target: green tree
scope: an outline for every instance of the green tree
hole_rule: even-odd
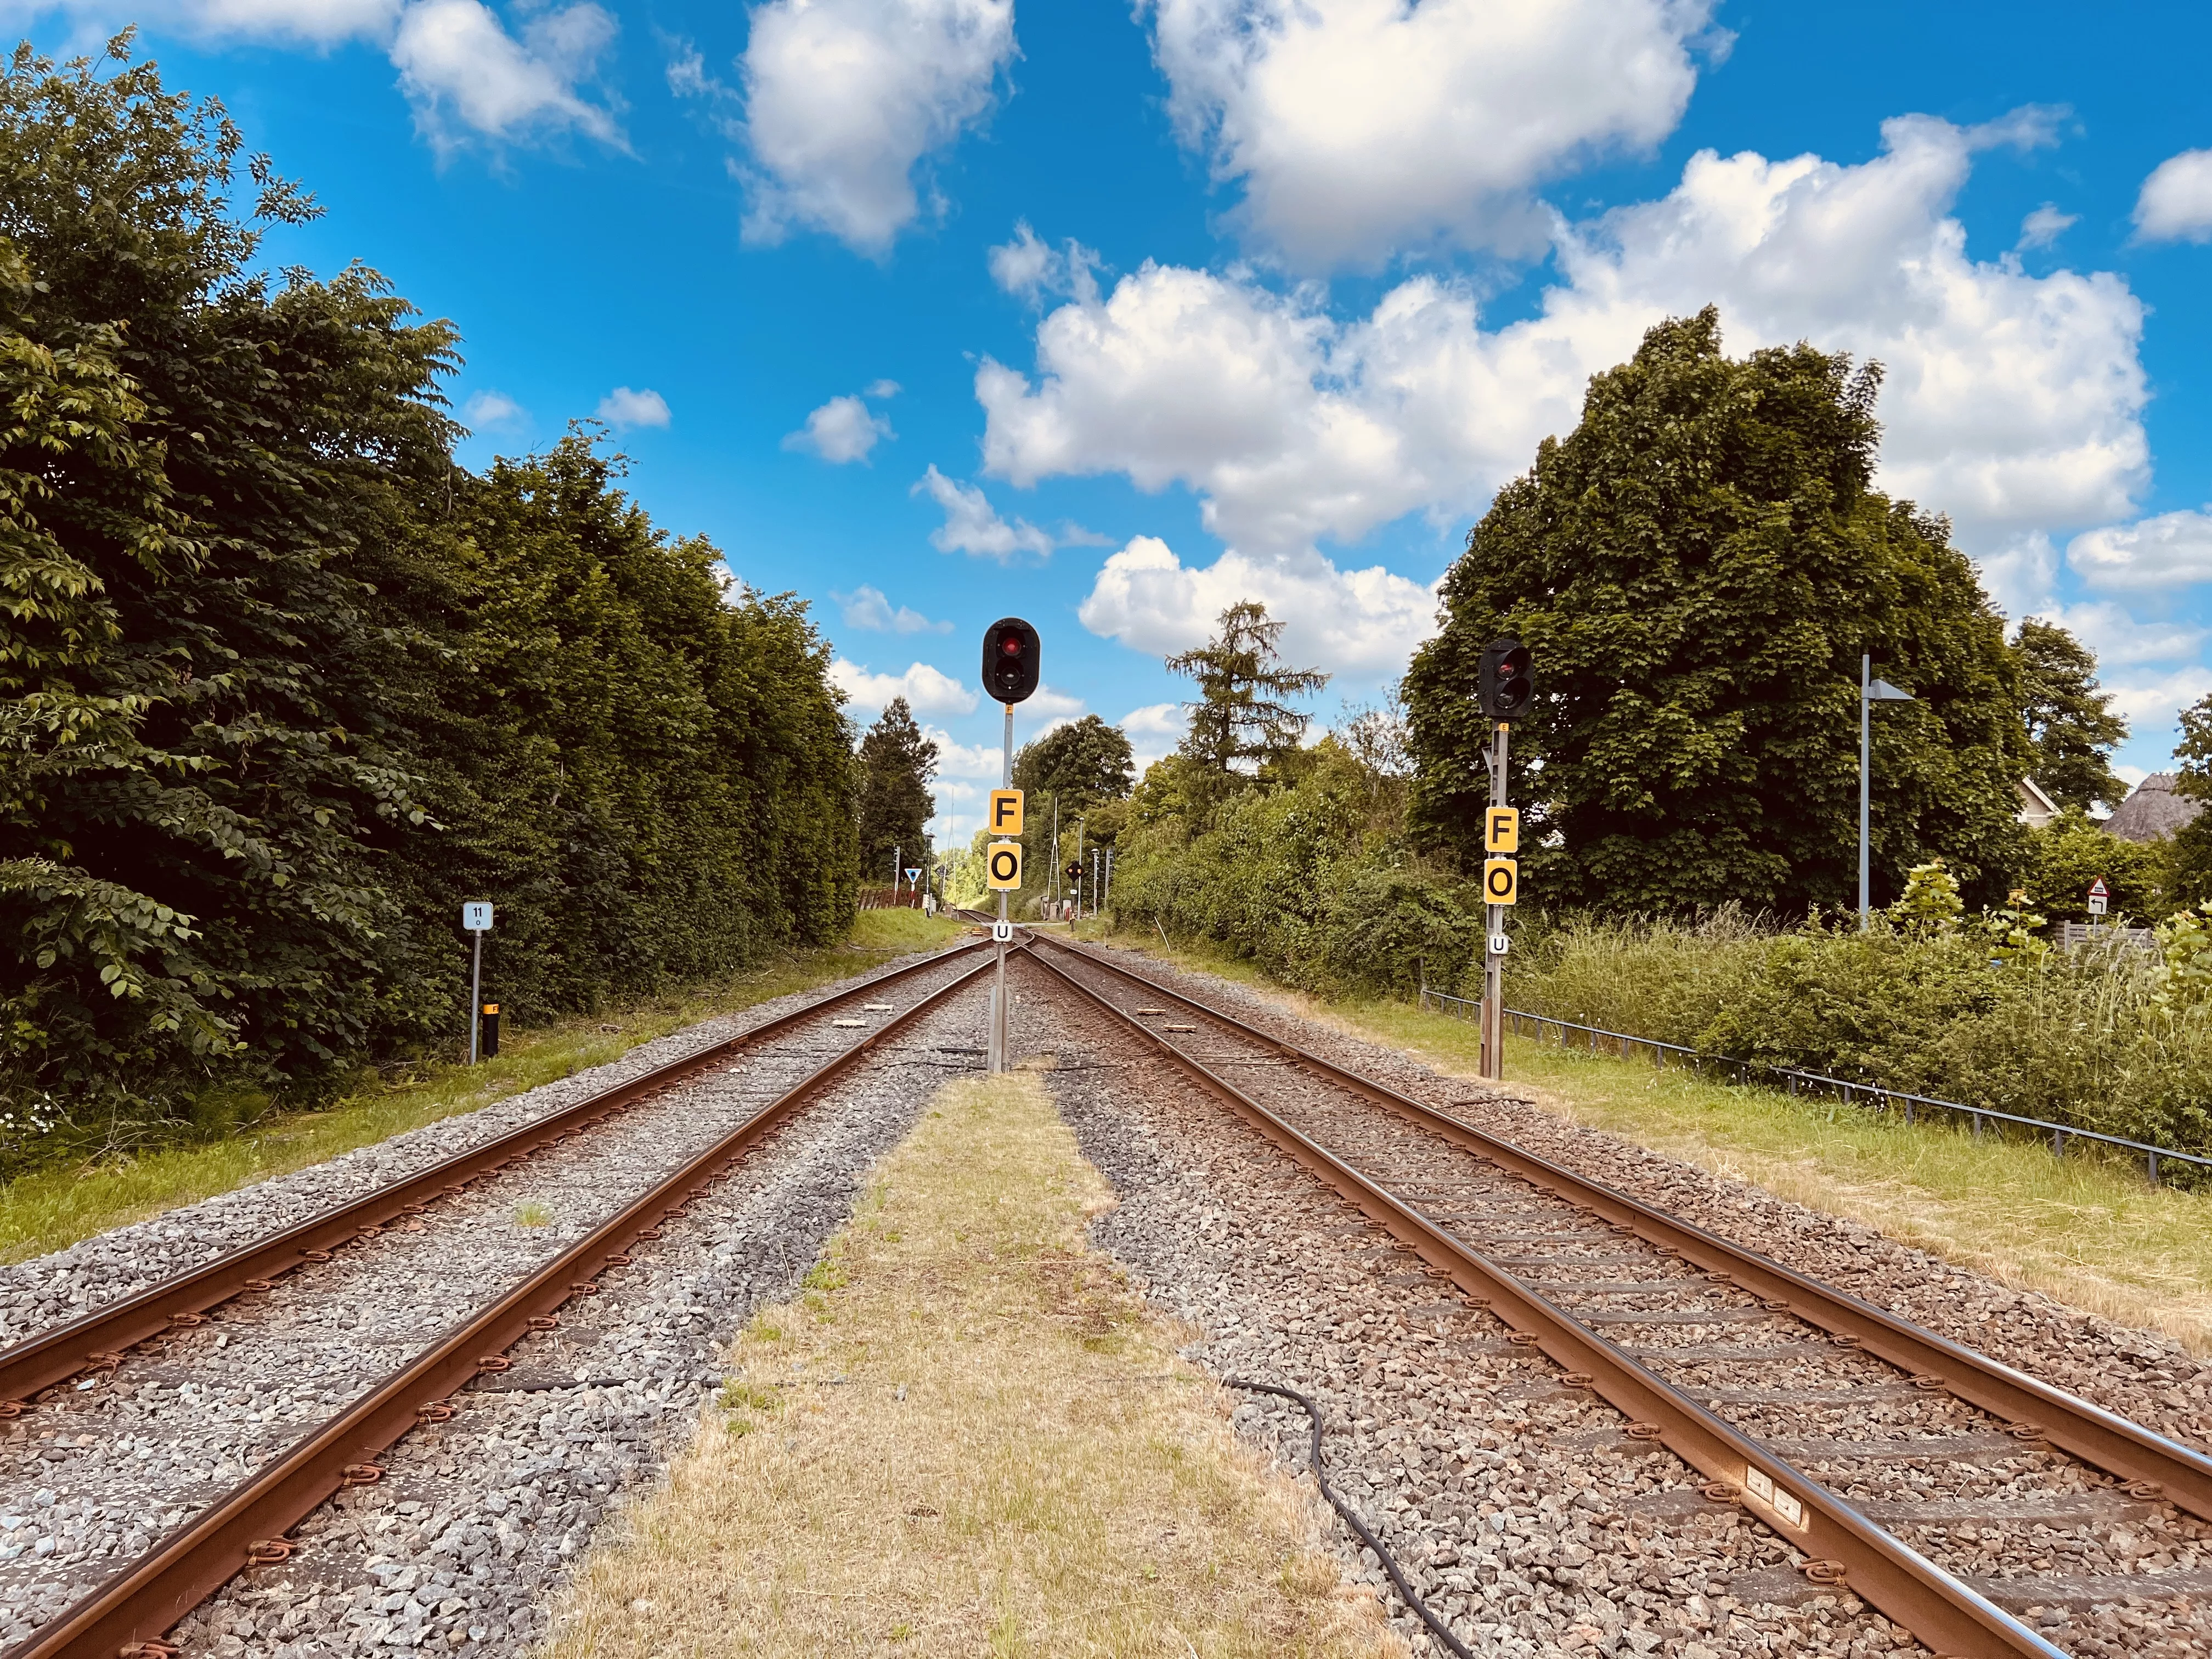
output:
[[[2110,767],[2110,755],[2130,734],[2126,721],[2111,712],[2112,696],[2098,685],[2095,656],[2063,627],[2031,617],[2022,621],[2014,647],[2020,659],[2026,722],[2034,752],[2033,776],[2058,805],[2086,810],[2095,800],[2117,805],[2127,791]]]
[[[438,586],[418,581],[404,591],[417,629],[428,640],[401,711],[428,802],[445,830],[411,840],[402,860],[408,909],[433,919],[442,962],[454,963],[451,910],[465,896],[490,896],[502,908],[486,962],[501,997],[523,1020],[742,966],[773,947],[835,939],[849,921],[855,895],[854,763],[837,693],[826,682],[830,653],[795,600],[724,589],[720,554],[702,538],[669,538],[615,486],[622,464],[578,433],[544,456],[496,462],[487,476],[456,483],[453,558]]]
[[[1219,775],[1251,771],[1297,750],[1311,718],[1284,701],[1324,688],[1331,676],[1316,670],[1285,666],[1277,645],[1285,623],[1268,618],[1264,605],[1249,600],[1231,605],[1219,616],[1219,633],[1204,646],[1166,658],[1165,667],[1197,681],[1200,698],[1186,704],[1191,720],[1179,750]]]
[[[905,865],[919,868],[925,861],[928,852],[925,827],[935,812],[935,802],[927,786],[934,775],[939,750],[934,742],[924,738],[904,697],[894,697],[864,737],[858,750],[860,779],[859,853],[862,882],[869,886],[890,884],[892,854],[896,848]]]
[[[173,94],[118,40],[100,64],[14,54],[0,86],[0,814],[1,1170],[32,1158],[12,1124],[62,1122],[76,1146],[122,1144],[189,1115],[214,1085],[283,1088],[307,1100],[362,1058],[453,1038],[462,1028],[460,901],[490,896],[502,906],[487,966],[522,1016],[746,962],[772,944],[825,941],[850,923],[855,878],[854,757],[826,649],[795,600],[724,591],[719,554],[702,540],[667,538],[611,484],[617,468],[581,436],[478,480],[454,467],[440,380],[454,363],[452,326],[422,321],[372,272],[259,274],[265,229],[311,215],[308,199],[253,157],[219,106]]]
[[[2028,832],[2029,854],[2021,883],[2028,894],[2025,908],[2052,921],[2090,920],[2086,899],[2090,884],[2101,878],[2110,890],[2109,920],[2136,926],[2157,919],[2163,913],[2167,859],[2164,848],[2124,841],[2106,832],[2077,807],[2069,807],[2055,822]]]
[[[2212,900],[2212,810],[2207,810],[2180,828],[2167,840],[2167,896],[2176,906],[2197,906]],[[2177,792],[2207,807],[2212,807],[2212,696],[2180,712],[2181,740],[2173,752],[2179,764],[2176,781]]]
[[[372,617],[378,549],[445,486],[453,434],[436,385],[453,362],[451,327],[418,322],[373,273],[356,267],[327,284],[294,270],[276,282],[255,270],[264,228],[311,216],[307,199],[253,158],[218,105],[165,92],[152,65],[127,66],[119,40],[112,74],[84,59],[61,66],[19,47],[0,80],[9,434],[0,470],[9,481],[0,626],[0,955],[8,1015],[0,1076],[9,1094],[130,1102],[213,1076],[219,1064],[269,1079],[324,1073],[421,1000],[409,921],[376,883],[379,858],[422,815],[392,719],[398,643]],[[253,206],[233,218],[230,192],[244,184]]]
[[[1127,796],[1132,786],[1133,759],[1130,743],[1121,729],[1091,714],[1024,744],[1015,756],[1012,781],[1033,805],[1056,795],[1064,811]]]
[[[1716,311],[1653,327],[1631,362],[1593,378],[1577,430],[1541,445],[1533,471],[1503,489],[1443,584],[1443,629],[1415,655],[1404,687],[1419,767],[1413,820],[1421,834],[1468,861],[1478,856],[1486,727],[1474,701],[1480,650],[1495,635],[1516,634],[1534,653],[1536,700],[1512,737],[1513,799],[1522,806],[1526,896],[1548,904],[1666,913],[1732,901],[1786,912],[1845,902],[1855,891],[1860,653],[1917,699],[1876,712],[1873,848],[1878,897],[1897,894],[1910,868],[1941,856],[1975,904],[2000,897],[2022,854],[2014,789],[2029,761],[2017,659],[1945,523],[1875,491],[1876,370],[1802,344],[1733,361],[1723,354]]]

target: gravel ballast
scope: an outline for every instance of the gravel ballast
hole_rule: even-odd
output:
[[[1127,1035],[1103,1022],[1060,1021],[1060,1054],[1083,1067],[1060,1082],[1064,1110],[1124,1199],[1098,1237],[1147,1279],[1156,1297],[1206,1333],[1192,1356],[1217,1374],[1291,1382],[1328,1407],[1332,1474],[1476,1651],[1700,1653],[1917,1650],[1903,1632],[1847,1595],[1822,1595],[1794,1571],[1795,1554],[1738,1511],[1700,1499],[1697,1477],[1668,1454],[1627,1441],[1618,1413],[1559,1382],[1556,1367],[1513,1352],[1497,1324],[1451,1305],[1455,1295],[1348,1208],[1324,1200],[1179,1073],[1145,1062],[1109,1085],[1091,1067],[1129,1054]],[[1139,962],[1141,971],[1530,1148],[1733,1236],[1817,1273],[1824,1261],[1875,1260],[1906,1283],[1923,1256],[1853,1228],[1844,1243],[1822,1237],[1840,1224],[1746,1188],[1716,1195],[1710,1178],[1306,1022],[1232,986]],[[2117,1570],[2193,1572],[2201,1526],[2161,1505],[2120,1506],[2078,1493],[2079,1472],[2000,1446],[1874,1471],[1858,1498],[1907,1504],[2046,1490],[2055,1508],[2098,1506],[2097,1524],[1984,1530],[1981,1546],[1931,1534],[1921,1540],[1959,1571],[2017,1571],[2027,1559],[2059,1590]],[[1868,1406],[1881,1371],[1869,1364],[1848,1405],[1817,1395],[1835,1379],[1802,1377],[1774,1400],[1729,1402],[1729,1415],[1771,1437],[1830,1417],[1846,1437],[1943,1437],[1954,1404],[1911,1392]],[[2203,1633],[2158,1606],[2094,1606],[2081,1598],[2026,1613],[2079,1654],[2199,1653]],[[1305,1463],[1304,1413],[1273,1401],[1243,1406],[1238,1418],[1296,1469]],[[1583,1281],[1632,1280],[1650,1265],[1621,1266],[1572,1245],[1565,1265]],[[2105,1328],[2096,1334],[2109,1353],[2172,1355],[2171,1345]],[[2027,1325],[2081,1332],[2090,1316],[2045,1304]],[[1841,1282],[1915,1317],[1866,1272]],[[1377,1565],[1342,1531],[1339,1542],[1386,1596]],[[1729,1364],[1691,1372],[1709,1394],[1725,1393]],[[1651,1286],[1617,1282],[1603,1292],[1628,1303]],[[2043,1301],[1982,1282],[2006,1306]],[[1401,1618],[1417,1649],[1429,1638]]]
[[[672,1426],[694,1418],[716,1349],[761,1298],[786,1296],[848,1211],[860,1176],[949,1071],[965,1068],[981,1021],[980,992],[967,990],[886,1044],[754,1152],[633,1267],[608,1273],[601,1295],[570,1305],[557,1332],[519,1344],[496,1389],[465,1392],[455,1419],[403,1441],[383,1482],[343,1494],[305,1523],[295,1561],[248,1574],[182,1629],[189,1650],[302,1653],[438,1640],[445,1650],[516,1651],[539,1633],[532,1607],[617,1491],[656,1470]],[[810,1024],[649,1102],[379,1237],[289,1277],[276,1294],[226,1304],[206,1325],[134,1352],[114,1377],[46,1404],[0,1431],[0,1639],[15,1639],[247,1474],[484,1300],[746,1116],[858,1034]],[[773,1004],[676,1036],[505,1105],[507,1121],[458,1141],[441,1133],[477,1127],[442,1123],[377,1149],[319,1183],[323,1205],[562,1105],[781,1012]],[[172,1239],[234,1242],[258,1233],[231,1194],[216,1218],[163,1218]],[[892,987],[884,999],[902,1006],[973,964],[971,957]],[[79,1273],[111,1258],[112,1235],[67,1252]],[[287,1217],[318,1206],[294,1195]]]

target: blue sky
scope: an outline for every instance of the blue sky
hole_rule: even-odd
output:
[[[945,742],[939,830],[965,838],[996,769],[997,715],[973,690],[980,630],[1000,614],[1025,614],[1044,634],[1048,692],[1024,708],[1021,735],[1081,711],[1127,719],[1141,756],[1173,744],[1179,687],[1158,661],[1248,594],[1287,618],[1289,654],[1337,674],[1319,709],[1374,696],[1433,624],[1430,590],[1494,489],[1576,416],[1583,385],[1662,316],[1718,302],[1733,350],[1803,337],[1886,362],[1884,485],[1947,514],[2007,612],[2061,617],[2096,648],[2137,734],[2121,757],[2133,775],[2166,761],[2175,709],[2211,691],[2212,552],[2212,106],[2201,93],[2212,10],[2179,5],[1781,3],[1779,0],[1189,0],[1049,7],[1012,0],[773,0],[749,9],[582,0],[179,0],[134,12],[70,0],[18,16],[40,46],[65,53],[132,21],[173,85],[216,94],[326,214],[271,241],[271,260],[329,270],[362,259],[466,337],[453,402],[475,429],[465,461],[549,445],[574,417],[608,419],[633,463],[629,486],[668,529],[711,535],[746,582],[812,600],[861,719],[900,690]]]

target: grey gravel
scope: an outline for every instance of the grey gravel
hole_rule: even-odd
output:
[[[883,1048],[757,1151],[633,1267],[608,1273],[604,1294],[571,1306],[559,1331],[517,1346],[501,1392],[469,1393],[456,1420],[404,1441],[384,1482],[343,1495],[308,1521],[295,1561],[247,1575],[184,1629],[191,1651],[334,1652],[375,1629],[374,1646],[429,1638],[483,1652],[518,1650],[538,1632],[538,1606],[553,1575],[580,1547],[615,1492],[659,1468],[672,1425],[695,1419],[702,1389],[718,1379],[712,1356],[761,1298],[787,1295],[848,1211],[862,1171],[901,1134],[944,1072],[973,1063],[939,1047],[972,1046],[981,1022],[980,993],[969,991]],[[276,1294],[228,1304],[210,1324],[133,1352],[114,1377],[46,1404],[1,1431],[0,1638],[19,1638],[464,1316],[491,1291],[559,1250],[661,1171],[678,1164],[850,1039],[819,1026],[793,1034],[502,1175],[413,1223],[289,1277]],[[605,1085],[613,1066],[539,1091],[534,1117]],[[720,1039],[729,1024],[681,1035],[626,1073]],[[962,962],[885,994],[900,1006],[969,965]],[[228,1219],[178,1231],[187,1238],[234,1225]],[[517,1220],[525,1206],[543,1206],[543,1225]],[[389,1174],[420,1158],[370,1163]]]

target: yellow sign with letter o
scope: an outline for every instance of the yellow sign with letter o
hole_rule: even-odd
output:
[[[1024,793],[1019,789],[1003,788],[991,790],[989,797],[989,816],[988,827],[994,835],[1020,836],[1024,828]]]
[[[1517,862],[1510,858],[1492,858],[1485,860],[1482,877],[1483,893],[1486,902],[1497,905],[1512,905],[1517,903]]]
[[[1022,885],[1022,848],[1018,842],[992,842],[987,851],[987,884],[992,890],[1017,890]]]

